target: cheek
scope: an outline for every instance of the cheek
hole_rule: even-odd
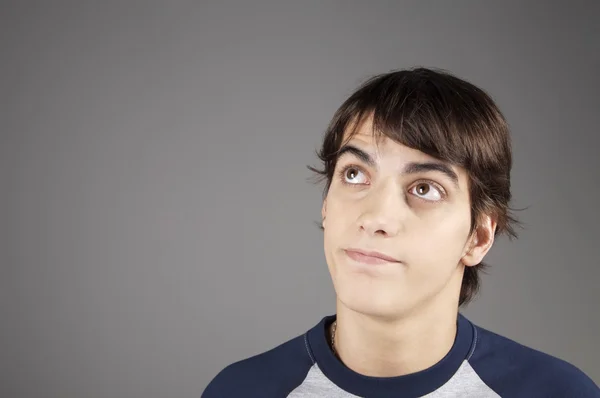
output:
[[[468,237],[470,223],[468,211],[454,210],[426,219],[417,219],[405,228],[407,244],[411,251],[410,255],[417,263],[422,262],[431,263],[435,266],[449,265],[460,260],[461,254]]]
[[[354,205],[350,202],[338,196],[340,195],[330,194],[327,199],[327,207],[325,224],[324,225],[329,232],[333,233],[337,231],[342,231],[348,228],[356,218],[356,214],[358,210],[358,206]]]
[[[335,265],[338,259],[338,250],[352,239],[352,229],[357,216],[356,213],[356,206],[349,206],[347,203],[332,195],[328,197],[326,217],[324,224],[324,247],[326,259],[330,270],[336,269]]]

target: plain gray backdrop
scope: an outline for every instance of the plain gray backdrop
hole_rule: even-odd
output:
[[[441,67],[486,89],[495,99],[511,124],[514,142],[513,207],[530,207],[517,214],[525,224],[518,241],[498,240],[487,258],[493,267],[484,279],[481,296],[463,312],[481,326],[571,362],[600,383],[600,342],[598,232],[600,71],[600,2],[380,1],[161,1],[3,1],[0,6],[0,265],[0,397],[199,397],[208,382],[227,364],[260,353],[298,335],[334,311],[334,293],[324,259],[319,222],[322,186],[312,184],[306,165],[318,165],[315,152],[333,112],[358,84],[375,74],[413,66]]]

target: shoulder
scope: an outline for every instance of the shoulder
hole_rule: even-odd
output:
[[[242,396],[250,398],[258,397],[265,398],[285,396],[303,381],[313,363],[312,358],[306,345],[306,335],[300,335],[268,351],[234,363],[226,367],[215,376],[202,394],[202,398],[215,398],[238,397]]]
[[[530,397],[542,396],[547,397],[563,397],[600,398],[600,389],[586,374],[574,365],[556,357],[529,347],[480,327],[475,326],[476,335],[475,346],[469,362],[480,378],[501,396]]]

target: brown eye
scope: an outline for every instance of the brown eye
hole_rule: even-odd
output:
[[[423,195],[427,194],[430,190],[430,186],[427,184],[420,184],[416,186],[417,190],[417,194],[422,195]]]
[[[410,190],[412,194],[424,200],[432,202],[437,202],[443,199],[443,194],[441,190],[433,184],[424,182],[416,185]]]
[[[352,185],[361,185],[367,183],[366,177],[363,171],[356,167],[352,166],[347,166],[349,167],[343,169],[340,174],[344,183]]]
[[[357,170],[353,168],[349,168],[346,172],[346,178],[350,180],[351,180],[357,177],[358,173],[359,173],[358,170]]]

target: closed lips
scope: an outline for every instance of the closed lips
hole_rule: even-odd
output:
[[[371,251],[367,251],[356,249],[345,249],[346,253],[351,257],[357,260],[376,260],[388,262],[399,262],[399,260],[385,254],[379,252]]]

